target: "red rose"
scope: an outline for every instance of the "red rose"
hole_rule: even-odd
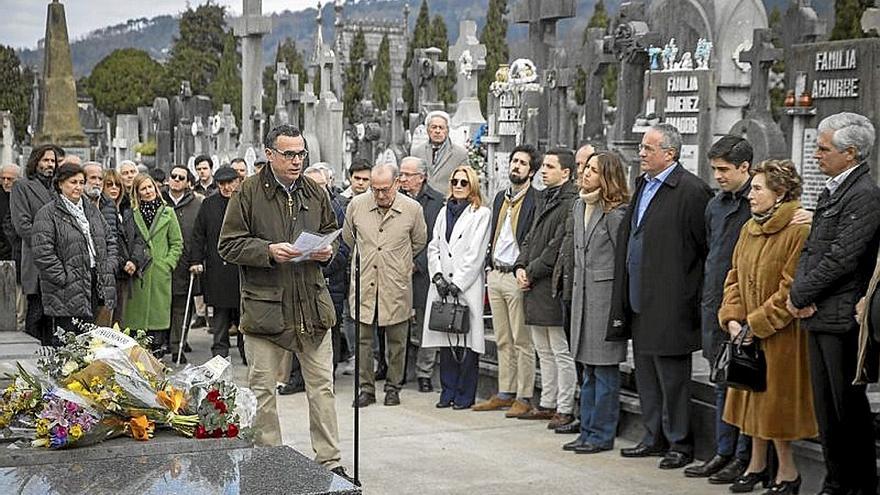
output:
[[[211,436],[214,438],[221,438],[223,435],[223,431],[221,428],[217,428],[211,432]]]
[[[225,414],[227,411],[227,406],[225,402],[221,401],[217,400],[219,401],[214,402],[214,406],[217,411],[222,414]]]
[[[232,424],[228,425],[226,435],[229,438],[233,438],[238,436],[239,430],[236,424]]]
[[[195,437],[200,439],[207,438],[207,432],[204,426],[200,424],[196,426],[195,433]]]
[[[220,394],[218,389],[212,389],[207,395],[206,397],[208,401],[212,402],[216,402],[218,399]]]

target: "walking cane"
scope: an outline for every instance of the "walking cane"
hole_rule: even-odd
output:
[[[355,315],[355,350],[354,357],[355,361],[354,380],[354,395],[355,399],[354,418],[354,478],[357,486],[360,486],[359,475],[359,415],[360,407],[356,404],[359,394],[360,382],[359,378],[360,368],[359,352],[360,342],[360,317],[361,295],[360,291],[361,283],[361,262],[357,234],[357,228],[352,224],[353,230],[355,257],[355,307],[354,311]]]
[[[194,273],[190,272],[190,277],[186,303],[184,316],[181,329],[181,337],[180,339],[178,353],[176,357],[176,365],[180,365],[184,344],[186,340],[189,327],[189,314],[195,275]]]

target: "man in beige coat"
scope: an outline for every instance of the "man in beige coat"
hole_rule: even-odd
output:
[[[371,172],[371,193],[353,197],[347,209],[343,230],[343,237],[348,246],[353,246],[353,253],[359,251],[361,264],[360,301],[360,330],[359,351],[361,389],[354,406],[364,407],[375,402],[375,381],[372,363],[372,350],[373,334],[378,327],[384,328],[387,340],[388,364],[384,404],[388,406],[399,405],[399,389],[403,378],[406,340],[412,303],[412,287],[411,280],[414,264],[413,259],[427,244],[427,231],[420,204],[398,192],[399,168],[392,163],[374,166]],[[356,271],[353,265],[349,307],[355,308]]]

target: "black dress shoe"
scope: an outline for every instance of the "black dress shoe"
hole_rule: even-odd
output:
[[[794,480],[775,483],[764,495],[799,494],[802,480],[801,476],[799,474],[798,477]]]
[[[461,410],[470,409],[472,405],[463,405],[455,403],[453,406],[453,409],[456,410]]]
[[[593,454],[602,452],[612,450],[612,447],[605,447],[597,445],[587,442],[580,446],[575,448],[574,452],[577,454]]]
[[[188,342],[185,342],[183,347],[183,351],[187,353],[192,352],[192,348],[190,346]]]
[[[747,493],[753,491],[756,485],[761,484],[764,488],[768,488],[770,485],[770,480],[769,471],[766,467],[763,471],[756,473],[746,473],[736,479],[729,488],[730,491],[734,493]]]
[[[418,386],[419,392],[426,393],[433,392],[434,389],[430,379],[428,378],[418,378]]]
[[[580,437],[572,441],[563,444],[562,449],[565,451],[574,451],[578,448],[586,444]]]
[[[658,465],[658,468],[668,470],[681,468],[693,462],[693,455],[676,451],[668,451]]]
[[[438,401],[435,405],[436,408],[448,408],[453,406],[453,401],[444,401],[440,400],[442,401]]]
[[[356,399],[353,403],[353,407],[365,407],[371,404],[376,403],[376,399],[375,394],[368,393],[363,391],[361,391]]]
[[[387,406],[395,406],[400,405],[399,391],[395,390],[389,390],[385,392],[384,405]]]
[[[708,477],[720,471],[730,463],[731,456],[724,456],[716,454],[714,457],[702,464],[688,467],[684,471],[685,476],[691,478],[697,478]]]
[[[278,395],[290,395],[306,391],[304,383],[288,383],[278,387]]]
[[[356,480],[352,477],[347,474],[342,466],[338,466],[330,471],[341,477],[356,486],[361,486],[360,482]]]
[[[709,477],[708,482],[711,484],[721,485],[726,484],[731,484],[744,473],[748,466],[748,461],[736,458],[734,458],[722,469]]]
[[[388,370],[387,365],[382,365],[382,363],[380,363],[375,373],[374,380],[379,381],[386,380]]]
[[[631,458],[648,457],[662,457],[666,454],[666,449],[647,445],[643,443],[640,443],[634,447],[621,449],[620,454],[623,457]]]
[[[573,421],[573,422],[557,427],[554,430],[555,433],[560,434],[580,434],[580,421]]]

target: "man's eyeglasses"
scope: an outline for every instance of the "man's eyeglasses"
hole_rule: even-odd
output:
[[[388,194],[392,192],[393,186],[388,186],[390,187],[382,188],[374,188],[372,189],[373,193],[379,195],[383,195]]]
[[[187,179],[186,175],[171,174],[170,177],[171,179],[176,180],[182,181],[186,181]]]
[[[468,187],[470,182],[466,179],[452,179],[451,178],[450,183],[453,187]]]
[[[420,173],[401,172],[400,175],[403,178],[407,178],[407,179],[415,177],[421,176],[424,174]]]
[[[291,161],[297,158],[301,160],[305,160],[309,154],[308,150],[295,151],[293,150],[281,151],[274,148],[269,148],[273,151],[281,156],[286,160]]]

